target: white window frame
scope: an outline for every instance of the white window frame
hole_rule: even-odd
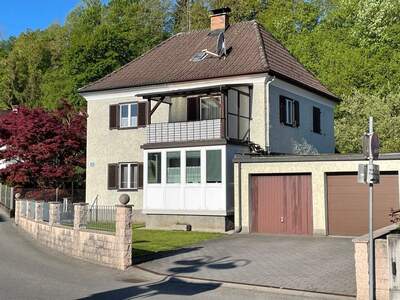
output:
[[[139,164],[137,163],[132,163],[122,162],[124,163],[119,163],[118,174],[118,185],[120,190],[137,190],[139,185]],[[121,173],[122,165],[127,165],[128,169],[127,186],[127,187],[122,188],[121,185]],[[136,188],[135,186],[131,186],[131,179],[135,174],[132,174],[132,166],[136,166],[136,178],[137,179],[133,182],[136,183]]]
[[[294,117],[295,119],[294,112],[294,101],[291,99],[285,98],[286,103],[285,107],[286,109],[286,124],[289,125],[293,126],[294,124]]]
[[[131,103],[127,103],[119,104],[120,107],[119,112],[120,110],[119,120],[120,128],[137,128],[138,126],[138,103],[136,102],[129,102]],[[124,126],[122,120],[122,107],[123,107],[126,106],[128,107],[128,125]],[[132,124],[131,119],[132,121],[132,105],[135,106],[136,106],[136,124]]]

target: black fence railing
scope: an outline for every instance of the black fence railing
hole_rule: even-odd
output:
[[[95,205],[88,208],[87,215],[87,229],[115,232],[116,209],[116,207],[109,205],[110,206],[104,205]]]
[[[74,204],[67,200],[65,200],[62,204],[60,215],[60,223],[63,225],[69,226],[73,226],[74,222]]]

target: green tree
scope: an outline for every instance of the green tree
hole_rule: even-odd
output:
[[[400,134],[400,128],[398,125],[400,122],[400,93],[392,93],[385,96],[380,96],[354,91],[351,95],[344,97],[336,112],[336,122],[335,131],[337,147],[340,152],[347,153],[361,152],[361,135],[368,130],[368,117],[373,115],[375,131],[379,135],[381,143],[381,148],[382,152],[398,152],[400,149],[400,140],[397,138]]]

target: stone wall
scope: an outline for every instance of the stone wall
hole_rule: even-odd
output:
[[[123,270],[129,267],[132,263],[132,206],[116,205],[116,234],[86,229],[85,211],[87,210],[87,204],[81,203],[74,205],[74,226],[70,227],[59,224],[60,207],[59,203],[50,203],[50,219],[48,223],[40,219],[40,215],[36,215],[35,219],[27,217],[27,214],[22,211],[24,200],[16,200],[16,215],[15,222],[21,229],[27,232],[34,238],[44,245],[68,255],[76,257],[107,266]],[[36,210],[40,211],[42,204],[41,202],[35,202]]]
[[[374,231],[375,245],[375,271],[376,293],[376,300],[389,300],[389,274],[388,251],[386,235],[396,228],[396,225],[391,225],[384,228]],[[358,300],[369,300],[369,281],[368,258],[368,235],[365,235],[353,240],[355,248],[355,267],[356,273],[357,295]]]

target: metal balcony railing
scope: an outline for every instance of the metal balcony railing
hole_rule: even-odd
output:
[[[214,119],[210,120],[194,121],[188,122],[166,123],[156,123],[148,125],[146,129],[147,131],[147,143],[181,142],[188,141],[219,139],[224,137],[223,119]]]

